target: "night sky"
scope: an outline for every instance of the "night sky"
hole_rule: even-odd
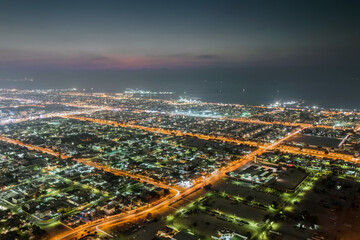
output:
[[[0,0],[0,82],[5,87],[35,88],[64,87],[94,87],[100,89],[109,89],[131,87],[164,88],[171,90],[191,91],[195,89],[212,91],[248,88],[250,92],[256,87],[263,88],[262,93],[267,96],[264,100],[275,98],[309,97],[317,95],[324,95],[318,103],[326,102],[325,90],[335,94],[334,88],[342,92],[341,99],[347,98],[341,105],[349,105],[350,101],[360,97],[349,98],[349,94],[355,94],[355,89],[360,87],[360,1],[243,1],[239,0],[233,1],[150,1],[92,0],[74,1],[34,1]]]

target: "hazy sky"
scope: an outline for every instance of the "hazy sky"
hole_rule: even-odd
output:
[[[288,100],[302,98],[310,103],[328,106],[360,107],[360,11],[360,0],[262,0],[190,0],[141,0],[70,0],[42,0],[0,0],[0,87],[33,88],[93,88],[97,91],[103,90],[120,91],[128,87],[155,90],[167,90],[191,94],[209,101],[259,104],[281,99]]]
[[[297,65],[357,65],[360,60],[360,1],[332,1],[328,0],[292,1],[222,0],[160,1],[146,0],[142,1],[102,0],[41,1],[31,0],[0,0],[0,68],[1,72],[31,69],[140,69],[228,67],[239,67]]]

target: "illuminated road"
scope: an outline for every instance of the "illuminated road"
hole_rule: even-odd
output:
[[[22,104],[18,105],[4,106],[0,107],[0,109],[15,108],[31,107],[36,107],[41,108],[45,107],[44,105],[36,104]],[[1,100],[1,96],[0,98]]]
[[[21,142],[21,141],[0,136],[0,141],[1,141],[25,147],[29,149],[29,150],[33,150],[51,155],[57,157],[64,159],[70,159],[88,166],[90,166],[104,171],[113,173],[115,175],[122,176],[126,176],[138,180],[136,181],[145,182],[161,188],[169,189],[170,194],[162,199],[157,201],[162,202],[170,197],[179,195],[180,191],[174,187],[169,186],[165,184],[143,176],[131,174],[127,172],[109,168],[110,167],[100,165],[86,160],[87,159],[80,159],[72,158],[69,156],[64,154],[60,154],[50,149],[36,146],[29,144]]]
[[[304,148],[300,149],[299,147],[284,145],[283,146],[279,146],[277,149],[283,152],[296,154],[309,155],[319,158],[325,158],[332,159],[336,160],[339,159],[350,162],[357,163],[358,163],[359,158],[352,156],[354,155],[338,153],[329,151],[328,153],[325,153],[325,150],[312,149],[308,148]],[[339,145],[339,147],[352,135],[348,134],[344,138]],[[356,132],[360,131],[360,125],[358,125],[355,129],[354,131]]]
[[[258,147],[256,150],[238,160],[233,161],[227,166],[217,170],[207,176],[196,179],[194,186],[186,189],[177,188],[144,176],[130,173],[126,171],[117,170],[110,167],[95,163],[86,159],[76,158],[63,154],[58,153],[48,148],[39,147],[6,137],[0,136],[0,141],[2,141],[26,147],[30,150],[34,150],[65,159],[69,159],[119,176],[125,176],[163,188],[169,189],[171,194],[155,202],[134,210],[127,211],[116,215],[110,216],[85,224],[74,229],[70,229],[55,236],[51,239],[60,239],[67,240],[80,237],[84,230],[97,231],[102,233],[111,237],[111,235],[103,231],[112,226],[146,217],[149,212],[153,215],[162,214],[169,210],[169,205],[177,201],[183,201],[187,195],[198,190],[206,184],[211,184],[225,177],[227,172],[233,171],[251,162],[254,156],[260,155],[270,149],[278,149],[283,152],[299,154],[306,154],[321,158],[326,158],[341,159],[352,162],[358,162],[352,155],[348,155],[330,152],[326,155],[323,151],[310,149],[300,149],[296,147],[280,145],[285,141],[298,134],[306,128],[314,127],[312,124],[281,122],[265,122],[258,120],[245,118],[235,119],[225,119],[230,121],[261,124],[279,124],[289,126],[301,127],[274,143],[270,143],[265,145],[254,141],[242,141],[231,138],[184,132],[177,130],[168,130],[160,128],[147,127],[143,126],[126,123],[120,123],[113,121],[74,116],[74,114],[90,113],[90,111],[109,110],[114,110],[114,108],[72,103],[57,103],[59,104],[77,107],[87,108],[89,110],[83,111],[77,111],[69,113],[57,113],[47,114],[37,117],[39,118],[60,117],[92,122],[100,124],[137,129],[162,134],[180,136],[187,136],[205,140],[215,140],[232,143],[254,146]],[[15,120],[16,122],[34,120],[38,118],[24,118]],[[315,127],[333,128],[332,126],[322,126]],[[360,131],[360,126],[358,126],[356,131]],[[35,101],[28,100],[29,104]],[[7,124],[7,122],[2,123],[0,120],[0,124]],[[44,103],[47,104],[56,104],[54,103]],[[120,108],[115,110],[121,110]]]
[[[85,229],[94,231],[99,229],[99,227],[106,229],[114,225],[120,224],[129,221],[135,220],[141,217],[146,217],[146,214],[150,212],[154,215],[155,214],[160,214],[168,210],[168,205],[182,198],[204,186],[205,183],[208,184],[212,183],[225,177],[227,172],[233,171],[243,166],[251,161],[255,155],[260,155],[269,149],[276,147],[284,141],[292,137],[302,131],[304,129],[300,129],[285,137],[272,144],[269,144],[263,148],[260,148],[238,160],[234,161],[226,167],[225,167],[214,172],[209,176],[205,178],[200,182],[194,186],[185,190],[181,191],[181,193],[158,204],[144,210],[140,212],[133,212],[107,218],[93,224],[87,226],[83,226],[79,228],[60,236],[58,236],[54,239],[70,239],[76,234],[83,232]]]
[[[194,137],[205,140],[218,140],[220,141],[253,146],[257,146],[261,149],[272,149],[276,147],[281,151],[289,153],[311,155],[320,158],[342,159],[343,161],[355,162],[359,161],[352,155],[330,152],[326,155],[324,151],[312,149],[305,149],[305,148],[301,150],[297,147],[289,146],[278,146],[283,142],[289,139],[294,134],[291,134],[279,140],[273,144],[261,145],[257,142],[247,141],[242,141],[231,138],[224,137],[218,136],[211,136],[200,134],[187,133],[176,130],[167,130],[159,128],[154,128],[124,123],[120,123],[113,121],[98,119],[88,118],[76,116],[63,116],[61,117],[75,119],[77,120],[94,122],[99,124],[103,124],[115,126],[132,128],[139,129],[146,131],[165,134],[170,135],[183,136],[187,136]],[[311,126],[307,124],[302,126],[300,130],[296,131],[297,133]],[[360,131],[360,128],[356,129]]]
[[[145,177],[131,174],[126,172],[113,169],[88,161],[85,159],[71,159],[89,166],[96,167],[96,168],[116,174],[129,176],[155,185],[161,187],[169,189],[172,193],[164,198],[140,208],[116,215],[107,217],[88,224],[83,225],[77,228],[59,234],[52,239],[70,239],[74,238],[74,235],[82,232],[85,230],[99,230],[99,227],[106,228],[125,221],[130,221],[141,217],[150,212],[153,214],[160,214],[168,209],[169,204],[179,200],[182,198],[204,186],[205,182],[207,184],[212,183],[224,177],[225,177],[226,172],[232,171],[250,162],[255,155],[259,155],[267,150],[275,147],[284,141],[302,131],[304,129],[301,129],[294,132],[272,144],[269,144],[256,150],[240,159],[234,161],[226,167],[224,167],[214,172],[209,176],[204,178],[203,180],[192,187],[185,189],[179,190],[166,185],[162,183],[156,182]],[[34,150],[65,159],[69,159],[71,156],[57,153],[50,149],[36,146],[22,142],[18,140],[12,139],[6,137],[0,136],[0,140],[9,143],[26,147],[30,150]]]
[[[147,177],[142,175],[132,174],[128,172],[111,168],[107,166],[95,163],[87,159],[76,158],[72,158],[71,156],[65,154],[61,154],[52,150],[48,148],[41,147],[25,143],[18,140],[13,139],[2,136],[0,136],[0,141],[1,141],[25,147],[29,149],[29,150],[33,150],[51,155],[57,157],[59,157],[63,159],[69,159],[97,169],[112,173],[115,175],[122,176],[126,176],[135,179],[139,181],[144,182],[163,188],[174,190],[174,187],[170,187],[166,184]]]
[[[211,184],[225,177],[227,172],[233,171],[247,164],[252,160],[255,155],[260,155],[269,149],[273,148],[280,144],[287,139],[292,137],[302,131],[304,129],[301,129],[294,132],[272,144],[269,144],[265,147],[260,149],[260,148],[238,160],[234,161],[226,167],[225,167],[214,172],[209,176],[205,178],[199,183],[192,187],[184,191],[180,194],[167,201],[174,202],[182,198],[190,193],[195,191],[202,187],[206,184]],[[116,223],[120,223],[126,220],[130,220],[137,217],[142,216],[150,211],[154,214],[161,213],[162,208],[164,208],[164,206],[167,211],[167,205],[161,204],[151,209],[147,209],[145,213],[139,213],[136,215],[131,215],[126,218],[131,218],[129,219],[123,218],[118,220],[114,220],[98,225],[100,227],[104,228],[108,228],[112,225],[115,225]]]
[[[121,123],[113,121],[100,119],[88,118],[84,117],[76,116],[67,115],[69,116],[61,116],[64,118],[76,119],[76,120],[93,122],[95,123],[108,125],[120,127],[137,129],[146,131],[168,135],[182,136],[186,136],[193,137],[204,140],[215,140],[232,143],[241,144],[252,146],[261,146],[261,143],[253,141],[244,141],[238,140],[231,138],[219,136],[206,135],[202,134],[198,134],[186,132],[183,132],[179,130],[168,130],[160,128],[148,127],[137,125],[125,123]]]
[[[131,216],[140,211],[144,211],[143,213],[155,210],[159,207],[165,206],[176,197],[180,195],[180,191],[175,188],[149,178],[143,176],[131,174],[127,172],[109,168],[110,167],[100,165],[87,160],[88,159],[77,159],[67,155],[58,153],[50,149],[36,146],[22,142],[18,140],[12,139],[6,137],[0,136],[0,141],[6,142],[8,143],[25,147],[30,150],[34,150],[40,152],[64,159],[70,159],[83,164],[89,166],[105,171],[110,172],[116,175],[127,176],[135,179],[139,181],[145,182],[159,187],[168,189],[170,190],[170,194],[159,200],[155,202],[139,208],[135,210],[130,211],[126,216]],[[125,214],[121,213],[121,214],[116,215],[95,221],[93,224],[95,227],[101,223],[111,221],[123,216]],[[71,231],[70,235],[79,231],[86,229],[91,228],[92,224],[88,225],[84,225]],[[57,236],[53,239],[62,239],[62,237]]]
[[[81,111],[77,110],[79,111],[66,112],[54,113],[45,114],[37,116],[31,116],[23,118],[19,118],[9,119],[0,120],[0,125],[4,125],[7,124],[24,122],[29,121],[33,121],[33,120],[49,118],[60,117],[65,116],[69,114],[77,115],[84,114],[88,114],[93,113],[96,111],[100,111],[98,110],[87,110]]]
[[[327,155],[323,150],[312,149],[306,148],[301,149],[298,147],[283,145],[276,148],[282,152],[295,154],[310,155],[318,158],[322,158],[335,159],[333,160],[339,159],[350,162],[355,162],[356,164],[359,160],[352,155],[351,155],[333,152],[329,152]]]
[[[64,102],[42,101],[36,100],[32,100],[21,98],[14,98],[4,97],[0,96],[0,100],[11,100],[29,103],[29,104],[33,104],[52,105],[62,105],[71,107],[82,108],[90,109],[105,110],[110,110],[108,111],[115,110],[123,110],[123,108],[119,108],[107,107],[99,105],[91,105],[84,103]]]
[[[88,118],[76,116],[62,116],[65,118],[69,118],[78,120],[83,121],[88,121],[100,124],[139,129],[146,131],[165,134],[170,135],[195,137],[200,139],[209,140],[218,140],[228,142],[253,146],[258,146],[260,150],[270,149],[277,148],[283,152],[298,154],[305,154],[314,156],[320,158],[342,159],[351,162],[357,162],[357,159],[354,158],[354,156],[340,153],[330,152],[326,155],[324,151],[311,149],[304,149],[300,150],[298,147],[288,146],[278,146],[283,142],[289,139],[295,134],[290,134],[272,144],[263,145],[259,145],[259,143],[250,141],[241,141],[231,138],[224,137],[218,136],[211,136],[199,134],[187,133],[182,132],[178,130],[177,131],[171,130],[167,130],[159,128],[144,127],[142,126],[124,123],[120,123],[113,121],[98,119]],[[309,127],[306,125],[299,130],[295,132],[296,134]]]
[[[113,121],[98,119],[88,118],[76,116],[63,116],[61,117],[75,119],[77,120],[94,122],[99,124],[103,124],[115,126],[132,128],[152,132],[170,135],[183,136],[187,136],[194,137],[205,140],[218,140],[220,141],[253,146],[257,146],[261,149],[270,149],[274,148],[290,138],[294,134],[291,134],[281,139],[273,144],[269,144],[263,146],[257,142],[247,141],[242,141],[231,138],[224,137],[218,136],[211,136],[200,134],[196,134],[184,132],[177,130],[169,130],[158,128],[147,127],[136,125],[124,123],[120,123]],[[304,149],[300,150],[299,148],[290,146],[281,146],[277,148],[283,152],[298,154],[306,154],[314,156],[319,158],[323,158],[340,159],[351,162],[357,162],[358,160],[354,156],[340,153],[330,152],[326,155],[324,151],[322,151],[311,149]],[[300,130],[296,131],[297,133],[307,128],[312,127],[312,125],[305,124],[302,125]],[[360,131],[360,128],[356,129]]]
[[[220,119],[238,122],[248,123],[269,125],[276,124],[288,126],[303,127],[314,127],[332,129],[348,129],[343,127],[338,126],[322,125],[318,125],[314,126],[313,124],[303,123],[297,123],[282,121],[272,121],[272,122],[257,120],[259,119],[241,118],[220,118]],[[125,108],[117,108],[109,107],[98,105],[90,105],[82,103],[57,102],[36,101],[22,98],[14,98],[4,97],[0,96],[0,99],[7,100],[23,101],[32,104],[45,104],[43,105],[52,104],[56,104],[74,107],[83,108],[96,109],[113,111],[111,110],[122,110]],[[127,97],[117,97],[106,95],[107,94],[101,95],[88,95],[81,93],[68,93],[62,95],[87,96],[93,96],[105,98],[116,99],[125,98]],[[346,115],[350,113],[345,112],[345,113],[340,112],[327,111],[324,110],[320,112],[323,114],[332,115],[344,114]],[[165,102],[169,104],[175,104],[182,105],[176,101],[153,99],[146,99],[153,101],[161,101]],[[285,110],[281,106],[276,108],[271,108],[274,110],[271,112],[281,111]],[[155,112],[163,114],[171,115],[172,113],[161,112],[156,110]],[[217,105],[221,105],[223,104],[211,103],[204,103],[202,104]],[[268,108],[263,106],[251,106],[249,107]],[[231,104],[241,107],[244,107],[244,105]],[[353,114],[360,115],[360,113],[351,113]],[[144,111],[138,110],[135,112],[142,112]],[[292,109],[293,110],[304,110],[302,109]],[[258,115],[262,115],[262,113]]]
[[[254,151],[240,159],[234,161],[226,167],[217,170],[207,177],[198,179],[197,184],[187,189],[182,189],[180,190],[170,187],[163,183],[158,182],[143,176],[136,175],[123,171],[117,170],[91,162],[86,159],[72,159],[87,165],[118,175],[127,176],[164,188],[170,189],[173,193],[156,202],[137,209],[116,215],[111,216],[86,224],[74,229],[56,235],[53,239],[61,239],[66,240],[80,237],[83,233],[85,234],[84,230],[88,230],[92,232],[97,231],[112,236],[101,229],[107,229],[112,226],[146,217],[148,213],[157,214],[161,214],[169,210],[169,205],[174,202],[183,200],[182,198],[204,186],[205,182],[207,185],[225,177],[227,172],[233,171],[243,166],[251,161],[255,155],[260,155],[270,149],[278,148],[282,151],[294,153],[307,154],[313,155],[319,157],[330,157],[318,153],[301,151],[295,147],[279,146],[282,143],[304,130],[307,127],[304,127],[271,144],[268,144]],[[57,153],[49,149],[35,146],[18,141],[10,138],[0,137],[0,140],[6,142],[23,146],[31,150],[35,150],[41,152],[66,159],[70,158],[70,156]],[[84,118],[71,116],[71,118],[86,121],[90,120],[102,124],[106,124],[124,127],[134,127],[133,125],[119,123],[101,120]],[[150,128],[139,126],[134,126],[137,128],[147,131],[151,131],[169,134],[174,134],[174,132],[166,130],[154,128]],[[345,157],[336,154],[336,158],[342,158],[345,160],[353,161],[352,156]],[[212,139],[205,135],[200,135],[202,139]],[[181,135],[181,132],[176,132],[177,135]],[[197,136],[192,134],[188,136]],[[336,153],[330,153],[331,156]],[[69,116],[63,116],[67,118]]]
[[[262,121],[255,119],[243,118],[239,118],[233,119],[225,118],[223,119],[233,121],[245,123],[262,124],[268,125],[277,124],[287,126],[304,127],[308,128],[309,127],[323,128],[332,129],[343,129],[343,127],[337,127],[326,125],[318,125],[314,126],[313,124],[301,123],[297,123],[278,121],[271,121],[273,122]]]

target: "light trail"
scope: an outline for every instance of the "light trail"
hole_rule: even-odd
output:
[[[99,226],[96,226],[96,230],[104,234],[105,235],[109,236],[110,237],[115,237],[106,232],[100,229],[99,230]]]
[[[350,136],[350,134],[348,134],[348,136],[347,134],[339,144],[338,147],[341,147]]]

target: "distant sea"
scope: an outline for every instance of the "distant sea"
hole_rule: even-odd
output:
[[[311,106],[343,108],[351,109],[360,107],[360,69],[356,68],[306,67],[308,68],[288,67],[286,68],[257,68],[235,69],[200,69],[170,70],[166,69],[158,70],[129,70],[125,71],[113,70],[92,71],[88,70],[64,71],[57,70],[47,71],[42,70],[32,71],[0,72],[0,79],[1,87],[14,87],[24,89],[68,88],[91,89],[95,92],[120,92],[128,88],[135,88],[153,91],[176,91],[175,99],[179,96],[194,98],[209,102],[233,103],[255,105],[268,104],[277,101],[283,101],[303,99],[307,105]],[[24,77],[33,79],[33,81],[18,81]]]

